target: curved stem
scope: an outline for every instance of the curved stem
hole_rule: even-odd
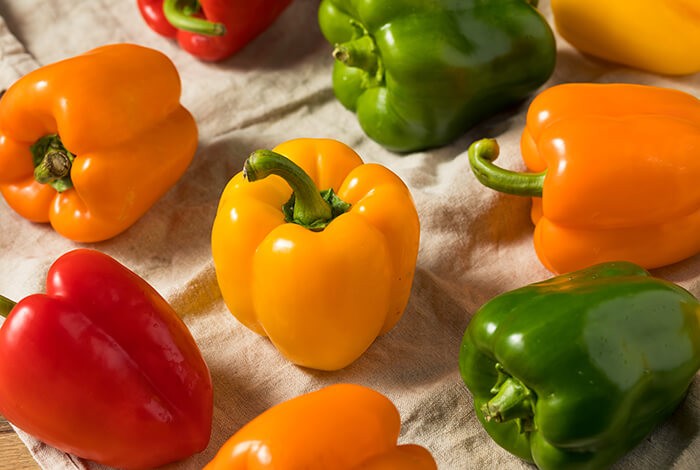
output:
[[[546,170],[540,173],[522,173],[510,171],[499,167],[491,163],[499,156],[499,147],[497,141],[493,139],[481,139],[471,144],[468,150],[469,163],[476,178],[483,184],[488,187],[501,192],[522,196],[541,197]]]
[[[0,316],[7,318],[7,317],[16,304],[17,303],[1,295],[0,296]]]
[[[362,69],[372,74],[376,72],[379,66],[375,43],[373,39],[368,35],[364,35],[359,38],[343,43],[336,45],[333,54],[334,58],[348,66]]]
[[[199,2],[191,0],[165,0],[163,4],[163,11],[166,18],[175,28],[198,34],[213,36],[220,36],[226,34],[226,28],[224,24],[212,22],[205,19],[193,16],[193,14],[199,11]]]
[[[332,189],[320,192],[313,181],[303,169],[284,156],[269,150],[257,150],[251,154],[244,164],[244,177],[250,181],[256,181],[273,174],[282,177],[289,185],[293,191],[292,199],[284,206],[285,211],[290,213],[291,217],[287,217],[288,221],[294,222],[311,230],[321,230],[327,226],[333,218],[347,211],[350,206],[333,194]]]

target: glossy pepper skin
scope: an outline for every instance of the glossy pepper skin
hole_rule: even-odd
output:
[[[553,34],[547,22],[527,0],[462,1],[434,0],[365,1],[355,0],[322,0],[319,11],[319,21],[322,32],[328,41],[336,46],[334,53],[333,86],[337,98],[346,108],[357,113],[360,126],[369,137],[392,151],[411,152],[444,145],[454,140],[480,121],[525,98],[549,78],[554,68],[556,51]]]
[[[393,172],[378,164],[365,164],[351,148],[337,141],[328,139],[296,139],[284,143],[269,151],[256,152],[246,161],[245,170],[232,178],[222,194],[212,232],[212,253],[218,281],[227,307],[242,324],[259,334],[267,336],[282,354],[295,364],[321,370],[338,370],[355,361],[378,336],[390,330],[400,319],[408,302],[415,268],[420,233],[418,216],[409,190]],[[283,179],[274,174],[266,178],[262,169],[286,162]],[[319,196],[319,188],[334,190],[333,208]],[[290,184],[294,184],[294,215],[283,209],[293,193]],[[271,155],[274,164],[267,164]]]
[[[244,426],[223,445],[213,460],[206,466],[205,470],[283,469],[290,470],[320,470],[332,468],[338,470],[437,470],[436,463],[428,450],[420,446],[411,444],[397,445],[401,422],[398,411],[391,401],[383,395],[364,386],[349,384],[336,384],[297,397],[272,407]]]
[[[151,29],[163,36],[176,39],[180,47],[199,59],[206,61],[218,61],[226,59],[237,52],[267,29],[288,6],[292,0],[136,0],[139,10],[144,20]]]
[[[697,183],[700,167],[697,151],[700,146],[700,100],[680,91],[649,86],[625,84],[567,84],[549,88],[536,97],[528,110],[526,127],[521,138],[522,157],[531,173],[516,173],[500,169],[491,163],[499,153],[494,140],[476,141],[468,150],[473,172],[482,183],[500,191],[533,197],[532,219],[535,224],[534,245],[540,260],[553,273],[563,273],[606,261],[623,260],[633,262],[649,269],[674,263],[700,252],[700,187]]]
[[[0,413],[12,423],[40,440],[66,452],[110,466],[128,469],[151,468],[184,458],[203,450],[209,442],[212,417],[212,385],[208,368],[190,332],[167,302],[140,277],[107,255],[93,250],[79,249],[60,256],[49,269],[45,294],[32,294],[16,304],[0,297],[0,313],[7,318],[0,328],[0,405]]]
[[[683,398],[700,365],[700,304],[689,292],[672,283],[651,277],[644,269],[631,263],[620,262],[602,264],[533,284],[498,296],[480,308],[469,323],[462,342],[459,360],[461,374],[473,397],[476,413],[488,433],[498,444],[517,456],[535,463],[540,469],[597,470],[608,468],[669,416]]]
[[[583,2],[576,0],[550,0],[555,27],[562,37],[581,52],[617,63],[659,74],[680,75],[691,74],[700,71],[700,57],[696,51],[700,49],[700,3],[695,0],[644,0],[624,1],[590,0]]]
[[[180,179],[191,162],[197,146],[197,128],[193,117],[180,103],[180,80],[174,65],[165,55],[152,49],[130,44],[116,44],[101,47],[80,55],[42,67],[22,77],[9,88],[0,101],[0,190],[8,205],[23,217],[34,222],[49,222],[58,233],[76,242],[97,242],[116,236],[131,226]]]

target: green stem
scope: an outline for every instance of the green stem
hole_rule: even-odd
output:
[[[332,57],[350,67],[359,68],[366,71],[371,74],[375,74],[378,70],[379,64],[376,48],[374,41],[369,35],[364,35],[359,38],[343,43],[336,45]]]
[[[57,134],[52,134],[41,138],[30,148],[33,158],[35,168],[34,172],[34,176],[37,182],[50,185],[59,192],[63,192],[73,186],[70,176],[74,155],[65,148]]]
[[[512,420],[516,420],[520,429],[528,432],[534,428],[534,407],[536,399],[534,393],[518,379],[507,374],[500,364],[495,364],[499,374],[497,382],[491,392],[495,395],[487,402],[482,405],[481,410],[484,417],[487,421],[493,421],[499,423]]]
[[[481,139],[471,144],[468,150],[469,163],[476,178],[484,185],[498,191],[510,194],[533,197],[542,197],[542,191],[546,170],[539,173],[522,173],[506,170],[491,163],[499,156],[499,147],[497,141],[493,139]]]
[[[299,224],[310,230],[318,231],[322,230],[337,216],[349,210],[350,206],[335,195],[331,189],[320,192],[313,181],[303,169],[284,156],[269,150],[257,150],[251,154],[244,164],[244,177],[250,181],[256,181],[265,178],[270,175],[276,175],[282,177],[294,191],[288,203],[283,206],[287,221]]]
[[[210,36],[221,36],[226,34],[226,28],[224,24],[212,22],[205,19],[194,16],[200,9],[199,2],[195,0],[165,0],[163,4],[163,11],[166,18],[175,28],[198,34]]]
[[[17,303],[1,295],[0,296],[0,316],[7,318],[7,317],[16,304]]]

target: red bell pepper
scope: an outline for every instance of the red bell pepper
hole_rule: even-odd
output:
[[[183,49],[202,60],[209,61],[219,61],[231,56],[269,27],[289,4],[292,0],[136,0],[142,16],[151,29],[166,37],[175,38]]]
[[[144,280],[109,256],[93,250],[79,249],[65,254],[55,261],[47,275],[47,294],[32,294],[16,304],[0,296],[0,314],[7,317],[0,329],[0,412],[7,420],[38,439],[66,452],[107,465],[127,469],[151,468],[184,458],[205,448],[210,438],[213,405],[210,373],[190,332],[169,304]]]

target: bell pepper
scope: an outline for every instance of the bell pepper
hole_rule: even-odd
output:
[[[233,55],[268,28],[286,8],[292,0],[136,0],[139,10],[147,25],[158,34],[170,38],[175,38],[181,47],[189,53],[203,61],[220,61]]]
[[[0,295],[0,315],[7,317],[0,330],[0,413],[10,422],[40,440],[61,450],[105,465],[128,469],[151,468],[184,458],[205,448],[210,438],[213,405],[211,380],[208,368],[190,332],[169,304],[144,280],[108,255],[93,250],[78,249],[60,256],[49,269],[45,294],[33,294],[16,303]]]
[[[700,49],[700,3],[696,0],[640,0],[626,1],[590,0],[583,2],[576,0],[551,0],[551,7],[555,26],[560,35],[574,47],[584,53],[613,62],[659,74],[680,75],[691,74],[700,71],[700,57],[696,51]]]
[[[197,144],[197,127],[191,114],[179,103],[180,81],[175,67],[165,55],[152,49],[130,44],[115,44],[98,48],[81,55],[42,67],[26,75],[10,86],[0,101],[0,190],[8,205],[23,217],[35,222],[49,222],[58,233],[77,242],[97,242],[116,236],[134,224],[183,174],[193,158]]]
[[[336,384],[297,397],[272,407],[248,423],[232,436],[221,448],[204,470],[286,469],[322,470],[332,468],[336,470],[388,470],[392,469],[415,470],[436,470],[437,466],[430,452],[423,447],[413,444],[397,445],[401,422],[398,411],[391,401],[382,394],[364,386],[349,384]]]
[[[460,349],[459,364],[461,375],[472,396],[477,416],[488,433],[500,446],[523,459],[533,462],[541,469],[598,470],[608,468],[669,416],[682,400],[700,365],[700,304],[692,294],[675,284],[652,277],[641,267],[628,262],[605,263],[529,285],[493,298],[475,313],[466,330]]]
[[[370,138],[394,152],[411,152],[444,145],[454,140],[480,121],[525,98],[549,78],[555,65],[556,50],[554,36],[547,22],[533,5],[538,2],[523,0],[464,1],[434,0],[400,0],[368,3],[361,0],[322,0],[319,11],[319,21],[322,33],[334,46],[333,89],[338,100],[348,109],[356,113],[361,127]]]
[[[625,84],[566,84],[549,88],[537,96],[528,110],[526,127],[521,138],[522,157],[530,173],[520,173],[502,169],[491,163],[499,154],[498,144],[490,138],[474,142],[467,151],[474,175],[485,185],[503,192],[533,197],[531,216],[535,226],[534,245],[541,262],[554,274],[571,271],[602,262],[620,260],[630,261],[649,269],[674,263],[700,252],[700,186],[696,183],[700,175],[700,160],[697,155],[700,144],[700,100],[680,91],[649,86]]]
[[[409,189],[392,171],[378,164],[365,164],[351,148],[337,141],[328,139],[296,139],[281,144],[272,150],[255,151],[245,163],[244,170],[230,180],[223,192],[212,229],[212,253],[218,282],[228,309],[245,326],[258,334],[267,336],[282,354],[295,364],[316,369],[338,370],[355,361],[378,336],[390,330],[402,316],[410,294],[419,244],[419,220]]]

